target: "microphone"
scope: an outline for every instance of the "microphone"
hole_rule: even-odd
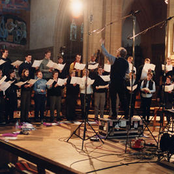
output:
[[[131,37],[133,36],[128,36],[127,39],[131,40]]]
[[[172,16],[168,18],[167,17],[166,21],[171,20],[174,16]]]
[[[135,10],[137,11],[132,11],[131,14],[133,15],[137,14],[141,12],[141,10]]]
[[[174,16],[170,16],[172,17],[168,17],[164,22],[160,28],[164,28],[162,27],[167,24],[167,22],[173,18]]]

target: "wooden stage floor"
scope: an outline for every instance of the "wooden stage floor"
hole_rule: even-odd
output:
[[[80,172],[86,173],[107,174],[113,174],[117,173],[122,174],[128,173],[129,174],[136,174],[134,173],[143,174],[170,174],[174,173],[174,171],[165,168],[153,162],[157,161],[156,157],[152,159],[141,159],[142,155],[137,155],[138,151],[134,151],[128,148],[128,152],[132,154],[125,154],[125,144],[124,146],[125,139],[120,140],[116,139],[112,139],[104,140],[104,145],[100,142],[96,142],[88,140],[84,142],[84,147],[83,151],[81,150],[82,144],[82,140],[78,138],[71,138],[68,143],[66,140],[70,136],[71,130],[71,125],[74,123],[68,123],[64,122],[57,126],[46,127],[46,126],[39,124],[34,124],[37,130],[31,131],[29,135],[18,135],[18,138],[15,140],[9,140],[9,142],[13,144],[26,149],[40,155],[65,165],[74,169]],[[0,134],[5,133],[9,133],[15,131],[14,126],[4,126],[0,128]],[[148,142],[152,142],[155,143],[150,136],[144,139]],[[98,125],[91,123],[95,130],[98,130]],[[87,135],[91,136],[91,129],[88,129]],[[81,129],[81,136],[83,133],[83,126]],[[158,132],[153,132],[157,136]]]

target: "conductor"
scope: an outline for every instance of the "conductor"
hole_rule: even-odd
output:
[[[111,80],[110,89],[109,87],[110,92],[111,102],[112,114],[111,118],[114,119],[118,118],[117,117],[116,106],[116,99],[117,93],[124,111],[125,116],[123,117],[126,119],[128,119],[128,110],[129,112],[128,106],[128,102],[126,96],[126,89],[125,74],[128,73],[129,69],[129,66],[127,60],[125,59],[127,54],[127,50],[125,48],[121,47],[116,51],[116,57],[108,53],[105,47],[104,46],[104,40],[101,39],[101,45],[102,53],[106,56],[109,61],[111,65],[111,72],[110,76]]]

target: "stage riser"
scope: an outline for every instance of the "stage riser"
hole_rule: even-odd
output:
[[[99,122],[99,134],[103,135],[109,138],[126,138],[127,136],[127,128],[129,125],[129,120],[118,120],[104,119],[100,119]],[[129,132],[129,137],[131,137],[142,136],[143,132],[143,125],[141,120],[136,118],[137,119],[132,118],[132,119]]]

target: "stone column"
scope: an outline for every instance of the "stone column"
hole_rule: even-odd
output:
[[[121,46],[122,34],[122,19],[121,21],[122,15],[122,0],[107,0],[106,3],[106,24],[110,23],[110,22],[114,21],[114,23],[108,27],[107,28],[105,31],[105,46],[109,52],[113,55],[117,54],[116,53],[116,50]]]
[[[84,32],[83,49],[83,62],[86,62],[86,60],[89,60],[91,55],[95,53],[100,47],[100,45],[99,41],[101,37],[101,32],[100,34],[94,33],[93,33],[89,35],[89,32],[93,31],[95,29],[101,28],[102,26],[103,2],[103,0],[98,0],[92,1],[94,0],[87,0],[89,1],[84,1]]]
[[[106,39],[105,40],[105,45],[107,49],[111,54],[115,55],[116,51],[116,49],[120,47],[121,45],[121,39],[122,33],[121,35],[122,29],[122,23],[121,19],[122,15],[122,0],[98,0],[92,1],[94,0],[90,0],[86,2],[84,12],[84,31],[83,52],[83,62],[87,62],[86,61],[87,58],[89,60],[91,55],[95,53],[99,48],[100,50],[100,41],[99,43],[100,38]],[[101,28],[106,24],[107,24],[113,21],[117,21],[116,22],[106,28],[105,30],[98,34],[94,33],[91,35],[88,34],[88,31],[92,31],[95,29]],[[90,24],[90,22],[89,18],[90,18],[90,17],[93,19]]]

